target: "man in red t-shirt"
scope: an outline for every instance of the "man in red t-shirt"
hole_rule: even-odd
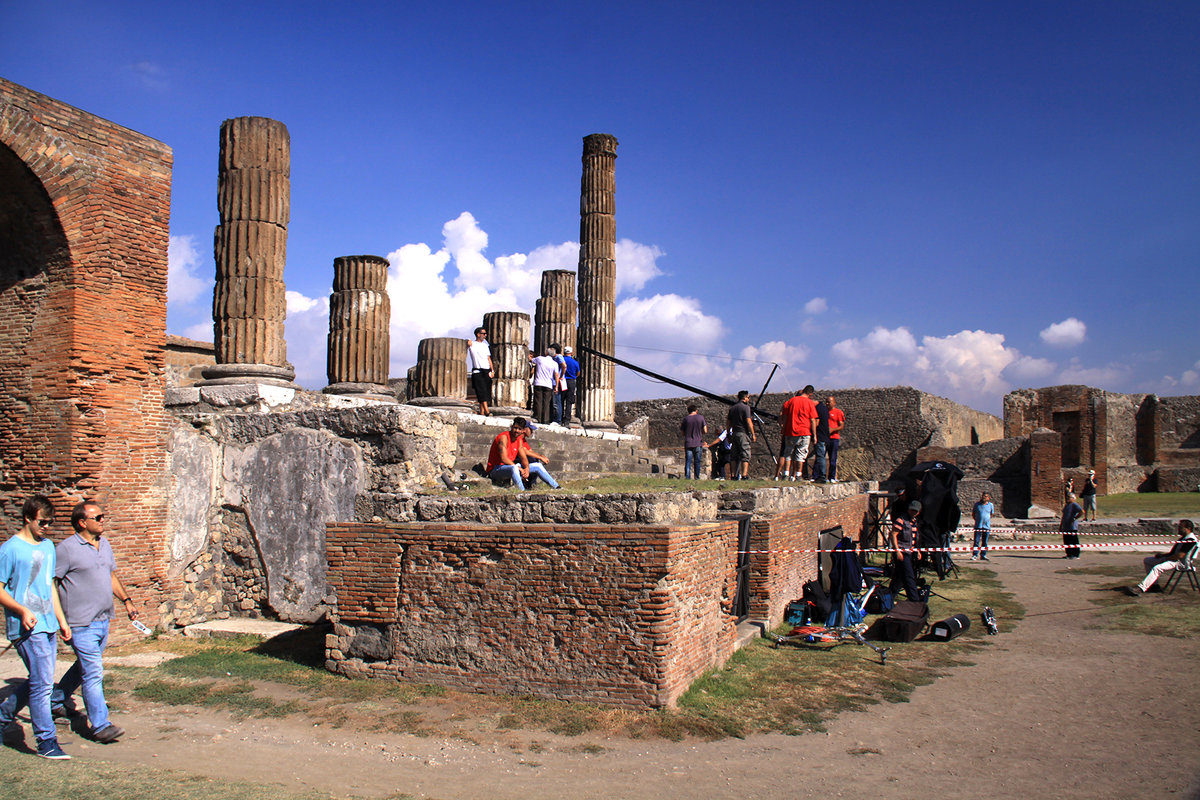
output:
[[[811,385],[807,385],[784,403],[781,413],[782,438],[775,479],[780,480],[797,480],[801,475],[802,466],[807,456],[809,446],[815,433],[815,427],[818,416],[815,402],[810,398],[816,389]]]
[[[518,490],[524,491],[528,480],[531,487],[539,477],[554,490],[560,486],[549,474],[544,465],[545,459],[539,456],[540,460],[531,462],[528,457],[533,453],[525,440],[525,436],[528,432],[528,424],[524,418],[519,416],[514,418],[509,430],[498,435],[494,439],[490,449],[486,469],[487,477],[491,479],[510,479]]]
[[[835,397],[831,395],[826,402],[829,409],[829,424],[830,436],[827,444],[828,460],[828,478],[831,483],[837,482],[837,463],[840,444],[840,432],[844,428],[845,414],[841,409],[836,407]]]

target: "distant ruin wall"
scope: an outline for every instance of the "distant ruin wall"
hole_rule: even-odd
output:
[[[339,524],[328,526],[329,582],[337,597],[334,631],[327,639],[327,668],[349,676],[427,681],[475,691],[502,692],[633,706],[660,707],[672,704],[706,668],[724,662],[733,652],[735,622],[728,609],[736,563],[736,527],[732,522],[685,526],[521,525],[420,525]]]
[[[908,387],[892,387],[883,389],[817,390],[814,400],[834,394],[837,405],[847,415],[839,459],[839,478],[847,480],[884,480],[894,475],[903,464],[911,462],[916,448],[929,444],[956,446],[999,439],[1002,435],[1003,423],[999,418]],[[689,403],[695,403],[708,424],[708,440],[715,438],[724,427],[728,406],[699,397],[623,402],[617,404],[617,423],[624,425],[641,416],[650,417],[649,445],[664,450],[682,450],[682,441],[679,426]],[[772,475],[775,467],[769,453],[779,453],[780,427],[769,421],[753,448],[752,475]],[[767,394],[759,408],[777,414],[790,394]]]

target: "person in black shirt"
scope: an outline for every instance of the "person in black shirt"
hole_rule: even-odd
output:
[[[830,438],[830,408],[827,401],[821,401],[815,406],[818,417],[816,429],[816,440],[814,448],[815,459],[812,472],[811,473],[815,483],[827,483],[827,448]]]
[[[737,393],[737,403],[731,407],[727,415],[727,426],[732,430],[733,442],[733,451],[731,455],[732,479],[737,480],[748,479],[751,445],[756,439],[751,410],[747,402],[749,391],[743,390]]]

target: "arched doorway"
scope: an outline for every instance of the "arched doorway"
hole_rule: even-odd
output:
[[[64,326],[65,310],[53,306],[64,301],[59,290],[70,263],[69,248],[58,213],[39,179],[13,150],[0,143],[0,495],[7,505],[19,505],[21,491],[49,489],[70,467],[70,433],[60,405],[65,384],[64,370],[69,342]],[[5,508],[5,525],[12,527],[16,508]]]

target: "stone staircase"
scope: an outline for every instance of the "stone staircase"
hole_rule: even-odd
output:
[[[539,425],[530,439],[531,449],[548,457],[550,473],[561,482],[616,475],[655,475],[678,478],[682,473],[682,465],[672,456],[665,456],[653,449],[645,447],[640,437]],[[508,428],[511,421],[504,418],[460,415],[458,446],[455,470],[469,473],[475,465],[485,463],[493,438]]]

